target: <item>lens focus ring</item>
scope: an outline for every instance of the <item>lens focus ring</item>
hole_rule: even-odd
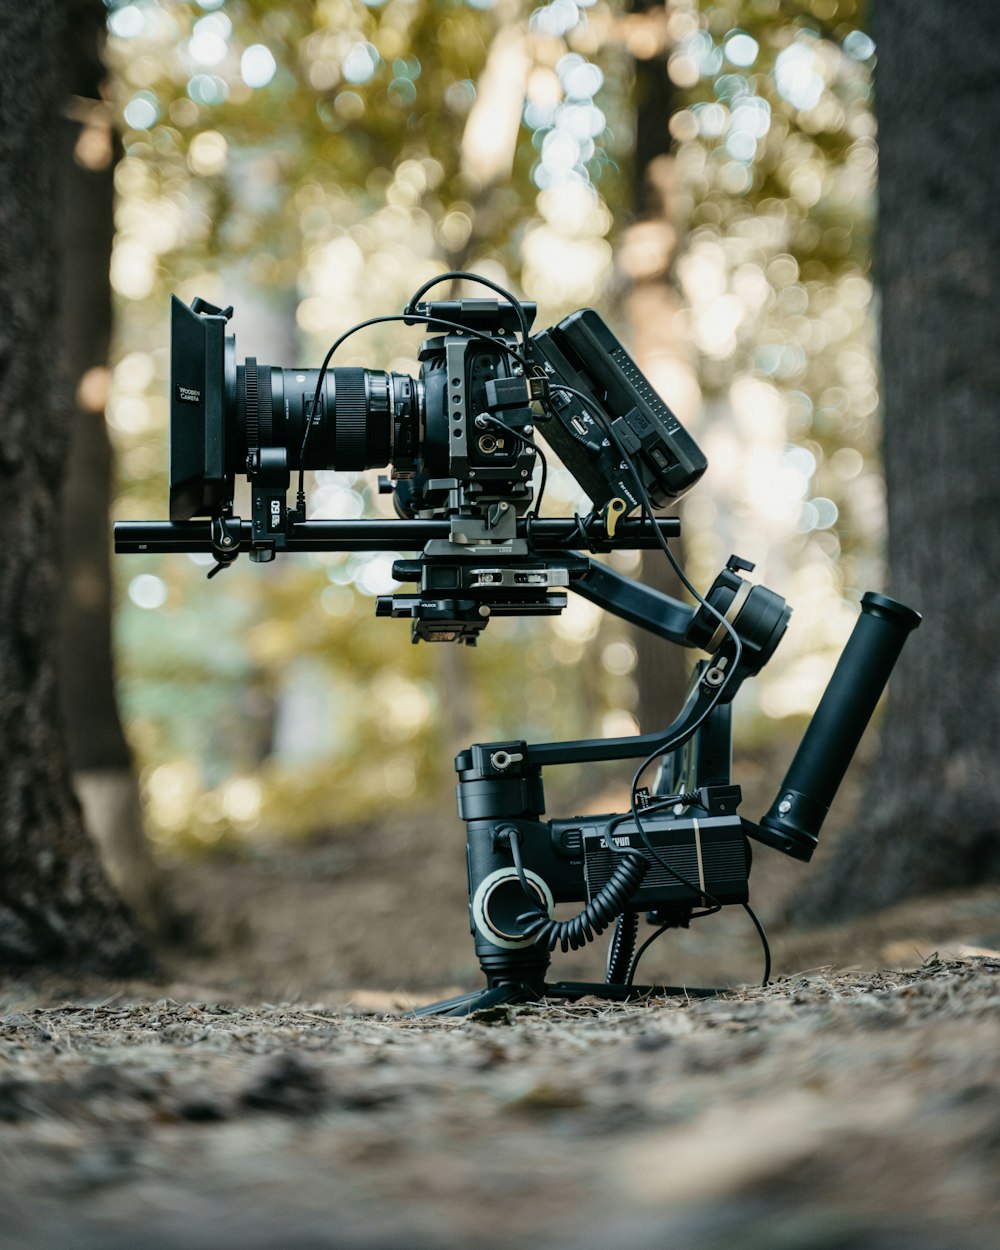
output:
[[[248,356],[245,363],[244,373],[246,420],[246,437],[248,451],[260,447],[258,377],[257,360]]]
[[[261,441],[260,445],[268,447],[273,445],[273,418],[271,372],[271,366],[263,365],[258,368],[257,375],[258,399],[258,416],[259,434]]]
[[[388,464],[391,445],[391,422],[387,376],[382,372],[363,369],[339,368],[335,370],[335,415],[333,435],[333,467],[342,470],[358,470]]]

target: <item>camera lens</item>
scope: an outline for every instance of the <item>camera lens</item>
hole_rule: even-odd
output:
[[[250,450],[257,447],[283,447],[287,450],[289,469],[298,469],[305,442],[304,469],[360,470],[392,464],[398,475],[412,473],[420,442],[421,386],[408,375],[358,368],[336,368],[326,371],[314,410],[319,369],[288,369],[259,363],[252,357],[236,368],[235,409],[235,437],[226,441],[232,449],[230,470],[242,473]],[[312,420],[307,439],[305,435],[308,421]]]

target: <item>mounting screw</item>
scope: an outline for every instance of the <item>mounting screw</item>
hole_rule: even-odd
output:
[[[793,805],[791,795],[785,795],[778,806],[778,811],[779,815],[784,816],[788,814],[791,810]]]
[[[498,771],[505,771],[511,764],[522,761],[524,757],[522,753],[514,753],[501,749],[492,753],[490,757],[490,764]]]

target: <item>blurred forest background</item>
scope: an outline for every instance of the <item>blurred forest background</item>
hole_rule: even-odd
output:
[[[237,354],[280,365],[317,365],[330,341],[357,320],[398,310],[416,286],[443,269],[471,268],[539,302],[538,327],[588,304],[602,311],[707,453],[711,468],[682,508],[687,574],[705,588],[732,550],[757,562],[757,577],[794,604],[791,629],[774,662],[738,699],[737,746],[755,751],[796,739],[854,622],[861,590],[880,586],[884,519],[870,264],[876,150],[871,81],[875,50],[861,0],[677,0],[665,6],[560,0],[534,7],[511,0],[197,0],[109,3],[106,54],[112,114],[96,113],[77,146],[78,159],[115,163],[114,334],[106,413],[118,467],[112,513],[118,520],[165,517],[169,293],[234,305]],[[373,620],[373,595],[391,590],[391,554],[318,554],[256,567],[244,559],[209,584],[205,557],[159,556],[116,558],[118,696],[141,782],[148,834],[161,847],[178,850],[309,834],[421,811],[454,826],[452,755],[471,740],[572,737],[648,730],[671,719],[679,687],[661,681],[666,657],[577,597],[559,619],[494,621],[476,649],[410,644],[407,623]],[[373,474],[319,473],[308,483],[310,517],[385,514]],[[381,325],[348,341],[335,362],[416,373],[420,330]],[[558,769],[548,779],[549,811],[570,812],[616,778]],[[586,504],[570,475],[555,470],[546,510],[565,514]],[[103,399],[100,370],[89,381]]]

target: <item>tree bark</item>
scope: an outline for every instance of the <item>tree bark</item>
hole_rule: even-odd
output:
[[[5,541],[0,552],[0,961],[6,964],[75,966],[105,972],[125,972],[147,967],[148,957],[129,916],[105,878],[70,785],[56,677],[56,619],[60,592],[57,549],[59,488],[68,452],[69,415],[63,382],[56,367],[60,265],[55,236],[60,114],[65,101],[65,81],[59,51],[63,45],[65,6],[56,0],[0,1],[0,220],[0,424],[0,487],[4,501]]]
[[[881,0],[875,7],[878,60],[876,82],[880,140],[879,224],[876,267],[882,298],[882,351],[885,467],[888,495],[890,592],[925,615],[924,623],[909,643],[891,684],[878,758],[856,828],[838,844],[829,868],[797,910],[813,920],[840,918],[911,896],[1000,878],[1000,789],[995,751],[1000,738],[1000,581],[1000,528],[996,516],[997,462],[994,448],[1000,395],[1000,319],[1000,168],[994,147],[1000,118],[1000,48],[995,37],[996,7],[990,0],[972,0],[958,9],[944,0]]]
[[[167,935],[173,922],[173,912],[144,834],[140,796],[115,699],[111,625],[112,601],[108,510],[112,487],[112,452],[105,422],[112,309],[110,266],[114,232],[114,175],[117,153],[110,106],[102,97],[106,8],[99,0],[73,0],[67,6],[64,67],[67,105],[60,123],[58,233],[63,242],[59,343],[72,416],[60,507],[61,583],[58,656],[60,699],[73,786],[83,808],[86,826],[99,847],[106,871],[120,894],[149,930]]]
[[[661,47],[656,37],[640,44],[643,50],[634,57],[634,94],[636,134],[631,175],[631,196],[634,216],[624,247],[626,276],[631,280],[625,306],[631,326],[634,356],[644,372],[658,359],[679,357],[679,345],[671,329],[672,315],[680,306],[670,275],[676,254],[676,232],[671,191],[673,184],[672,140],[667,123],[676,105],[676,93],[667,71],[666,6],[658,0],[632,0],[628,8],[633,21],[643,21],[664,39]],[[689,665],[684,651],[637,627],[632,633],[637,655],[638,720],[643,733],[661,729],[673,719],[682,704]],[[643,553],[639,578],[647,586],[677,598],[685,597],[679,579],[659,550]],[[683,561],[682,540],[674,540],[673,549],[679,561]]]

